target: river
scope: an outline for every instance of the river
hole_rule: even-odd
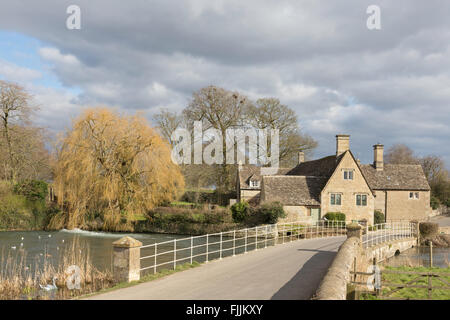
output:
[[[4,264],[7,256],[18,257],[20,252],[26,252],[26,265],[33,269],[38,265],[42,265],[44,260],[54,265],[59,261],[60,253],[71,246],[76,242],[77,247],[84,248],[89,248],[92,264],[100,271],[112,269],[112,242],[125,236],[129,236],[141,241],[144,245],[158,242],[167,241],[176,238],[181,238],[187,236],[164,234],[147,234],[92,232],[77,229],[71,230],[64,229],[60,231],[48,232],[43,231],[5,232],[0,232],[0,259]],[[1,269],[4,265],[0,265]]]
[[[414,247],[405,251],[398,255],[390,258],[383,262],[383,264],[395,267],[406,266],[424,266],[428,267],[430,264],[430,248],[426,246],[422,246],[418,247]],[[450,248],[445,248],[433,247],[433,267],[439,267],[444,268],[448,267],[450,262],[449,258]]]

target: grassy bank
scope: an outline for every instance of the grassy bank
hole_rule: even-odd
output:
[[[444,268],[432,267],[434,268],[424,267],[385,267],[386,270],[398,272],[417,272],[426,273],[430,272],[435,273],[445,273],[446,275],[441,277],[442,281],[436,277],[432,277],[431,282],[433,287],[437,286],[438,287],[448,286],[450,282],[450,267]],[[382,288],[380,295],[400,299],[428,299],[428,288],[401,288],[400,290],[393,288]],[[417,286],[428,286],[428,277],[424,276],[420,277],[416,274],[391,274],[382,272],[382,283],[389,283],[402,285],[411,284]],[[432,289],[432,300],[450,300],[450,290],[440,289]],[[380,300],[383,299],[371,294],[363,293],[360,298],[362,300]]]
[[[32,180],[19,183],[14,183],[7,181],[0,181],[0,231],[16,231],[41,230],[46,228],[51,218],[59,209],[53,205],[46,202],[47,192],[47,184],[42,181],[36,181]]]

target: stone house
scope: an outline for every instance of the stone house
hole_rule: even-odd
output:
[[[430,198],[430,188],[422,169],[420,165],[398,165],[384,164],[383,157],[383,145],[378,144],[374,145],[374,160],[372,164],[362,164],[355,158],[350,149],[350,135],[336,135],[336,154],[312,161],[304,161],[304,154],[300,151],[298,165],[293,168],[281,168],[274,174],[269,175],[261,174],[261,168],[253,165],[238,166],[237,195],[238,202],[244,200],[254,204],[277,201],[282,203],[287,214],[286,221],[291,221],[308,219],[312,221],[321,219],[327,212],[341,212],[345,214],[348,222],[355,220],[366,220],[369,224],[373,224],[374,211],[378,210],[384,213],[387,221],[414,219],[424,220],[431,215]]]

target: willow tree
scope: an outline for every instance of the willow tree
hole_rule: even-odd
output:
[[[106,108],[88,109],[73,123],[73,128],[64,135],[57,151],[57,161],[55,171],[55,190],[59,203],[64,209],[64,219],[55,217],[50,225],[60,228],[63,224],[70,228],[81,226],[85,223],[88,215],[100,215],[104,222],[103,228],[107,230],[125,230],[135,215],[145,214],[148,210],[163,202],[172,200],[177,197],[184,187],[184,181],[179,169],[171,160],[170,147],[147,123],[145,119],[138,115],[132,116],[123,116]]]

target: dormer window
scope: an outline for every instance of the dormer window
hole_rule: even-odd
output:
[[[343,176],[344,180],[353,180],[353,170],[343,170]]]
[[[259,185],[259,181],[255,180],[250,180],[250,186],[253,187],[259,187],[260,183]]]

